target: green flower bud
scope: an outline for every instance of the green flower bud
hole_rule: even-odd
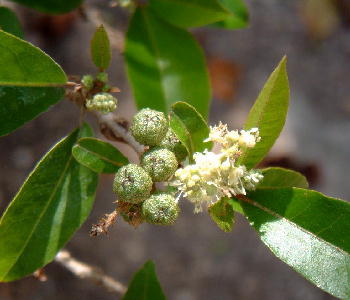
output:
[[[113,191],[117,194],[119,200],[132,203],[138,203],[148,198],[152,189],[152,182],[151,178],[144,169],[139,166],[135,164],[128,164],[128,165],[121,167],[118,171],[115,176],[113,187]]]
[[[177,160],[173,152],[165,148],[156,147],[144,153],[141,159],[141,165],[151,177],[154,182],[158,182],[165,181],[171,177],[175,172],[177,170],[178,164]]]
[[[111,88],[110,85],[106,84],[102,87],[102,91],[104,92],[108,92]]]
[[[97,74],[96,79],[100,81],[100,82],[107,83],[108,81],[108,74],[104,72],[101,72]]]
[[[135,139],[140,143],[144,145],[153,146],[158,145],[165,136],[168,129],[168,121],[163,113],[147,108],[141,110],[134,116],[133,121],[131,128],[131,132]]]
[[[94,85],[94,80],[92,76],[90,75],[85,75],[83,76],[81,81],[85,88],[88,90],[92,89]]]
[[[116,110],[117,106],[117,99],[109,93],[106,93],[102,92],[104,93],[99,93],[95,95],[94,95],[92,99],[88,99],[86,103],[86,108],[89,110],[95,110],[99,111],[103,113],[108,113],[113,111]]]
[[[176,136],[172,129],[170,128],[169,128],[166,134],[166,135],[159,145],[160,146],[166,148],[174,153],[178,161],[179,162],[183,161],[187,156],[187,151],[185,147]]]
[[[166,193],[157,193],[152,195],[142,203],[142,214],[144,218],[148,223],[162,225],[170,225],[174,223],[178,216],[179,208],[177,202],[172,194]]]

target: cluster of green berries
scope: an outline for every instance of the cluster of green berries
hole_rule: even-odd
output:
[[[84,75],[81,81],[84,88],[90,97],[86,101],[85,105],[88,110],[93,111],[98,111],[105,114],[111,112],[115,111],[117,107],[117,99],[112,95],[108,93],[110,87],[108,84],[108,73],[102,72],[98,74],[95,79],[92,75]],[[96,89],[103,92],[94,93],[95,88]]]
[[[131,133],[138,142],[150,148],[142,155],[140,165],[133,164],[129,164],[119,169],[115,176],[114,185],[114,191],[117,195],[119,200],[135,204],[140,204],[141,213],[144,220],[153,224],[169,225],[174,223],[178,215],[179,210],[177,202],[172,193],[162,192],[156,192],[152,194],[153,186],[153,182],[162,182],[166,181],[173,176],[178,167],[179,163],[186,158],[187,153],[186,149],[177,138],[169,127],[168,121],[163,113],[149,109],[143,109],[134,116],[131,128]]]
[[[92,98],[88,99],[87,100],[85,104],[86,108],[91,111],[92,110],[98,111],[104,114],[115,111],[117,108],[117,99],[112,95],[108,93],[103,92],[101,93],[95,94]]]

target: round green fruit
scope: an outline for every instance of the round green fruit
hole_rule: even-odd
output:
[[[139,203],[148,198],[152,189],[152,185],[153,185],[151,177],[148,174],[143,168],[135,164],[128,164],[128,165],[121,167],[118,171],[115,176],[113,187],[113,191],[117,194],[119,200],[132,203]]]
[[[144,169],[151,177],[154,182],[158,182],[165,181],[171,177],[175,172],[177,170],[178,164],[177,160],[174,153],[169,150],[165,148],[160,147],[156,147],[144,153],[141,159],[141,165]]]
[[[165,136],[168,129],[168,121],[163,113],[150,109],[146,108],[141,110],[134,116],[131,128],[131,132],[135,139],[140,143],[144,145],[153,146],[158,145]]]
[[[159,145],[160,146],[166,148],[174,153],[178,161],[179,162],[183,161],[187,156],[187,151],[185,147],[176,136],[172,129],[170,128],[169,128],[166,134],[166,135]]]
[[[90,75],[85,75],[83,76],[81,81],[84,87],[88,90],[92,89],[94,85],[94,78]]]
[[[174,223],[178,217],[179,209],[177,202],[172,194],[161,192],[163,193],[157,193],[152,195],[142,203],[142,214],[144,218],[148,223],[160,225],[170,225]]]

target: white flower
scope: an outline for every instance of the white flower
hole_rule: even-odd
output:
[[[257,170],[251,170],[247,171],[245,166],[236,166],[236,159],[248,148],[254,147],[256,143],[260,140],[258,128],[253,128],[247,131],[241,129],[240,133],[236,130],[232,131],[228,131],[227,126],[221,123],[217,126],[212,127],[209,136],[205,141],[212,141],[220,144],[222,148],[219,154],[208,151],[198,152],[193,155],[195,163],[179,169],[175,173],[174,180],[171,184],[180,190],[180,194],[184,196],[195,205],[195,212],[202,211],[202,204],[210,204],[219,200],[224,196],[231,197],[240,194],[246,194],[246,190],[253,190],[264,176]]]
[[[244,146],[250,148],[254,147],[257,141],[258,142],[260,140],[258,128],[253,128],[248,131],[242,130],[240,131],[239,144],[244,147]]]

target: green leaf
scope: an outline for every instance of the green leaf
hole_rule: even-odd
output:
[[[208,210],[209,214],[213,220],[218,226],[221,229],[226,232],[228,232],[232,231],[234,224],[234,211],[232,207],[228,202],[228,198],[224,197],[209,207]]]
[[[166,298],[162,290],[155,271],[155,267],[153,262],[148,261],[134,276],[130,283],[127,291],[122,300],[165,300]]]
[[[218,0],[221,5],[228,10],[231,14],[229,17],[224,20],[215,23],[216,26],[228,29],[238,29],[246,27],[248,25],[249,17],[248,11],[246,6],[244,2],[241,0]]]
[[[215,0],[190,0],[192,1],[184,0],[150,0],[150,8],[160,17],[166,21],[176,26],[185,28],[192,27],[196,27],[206,25],[221,20],[223,20],[230,16],[229,12]]]
[[[111,59],[111,52],[110,43],[107,32],[105,30],[104,26],[102,25],[97,28],[97,29],[91,41],[91,54],[94,64],[102,71],[106,70],[109,67]]]
[[[240,213],[240,214],[245,215],[239,199],[235,197],[228,199],[227,201],[231,206],[233,210],[234,211]]]
[[[57,85],[63,85],[67,82],[67,77],[59,65],[54,62],[49,56],[36,47],[31,44],[3,31],[0,30],[0,86],[39,86],[43,87]]]
[[[78,7],[82,2],[82,0],[9,0],[32,8],[45,13],[54,14],[61,14],[66,13]]]
[[[50,262],[86,219],[90,212],[94,200],[98,177],[94,172],[76,162],[71,153],[71,149],[80,136],[91,136],[91,130],[86,126],[81,132],[77,130],[56,144],[41,160],[29,176],[5,212],[0,221],[0,280],[5,282],[15,280],[30,274]]]
[[[14,35],[20,38],[23,38],[23,34],[24,35],[22,30],[21,25],[16,15],[13,11],[6,7],[2,6],[0,6],[0,29],[4,31]]]
[[[171,105],[179,100],[188,102],[193,105],[206,119],[208,115],[209,103],[211,97],[209,79],[204,56],[202,51],[190,33],[183,29],[171,25],[156,17],[147,7],[137,8],[131,20],[127,34],[125,55],[128,75],[133,91],[136,103],[139,109],[147,107],[160,111],[167,112]]]
[[[109,143],[93,138],[83,138],[78,140],[77,144],[73,147],[72,152],[73,155],[76,160],[83,165],[89,168],[93,171],[99,173],[116,173],[120,167],[128,163],[128,159],[113,146]]]
[[[66,76],[62,69],[47,55],[39,49],[28,43],[12,35],[0,30],[0,132],[0,136],[9,133],[35,117],[40,113],[47,110],[50,106],[61,100],[64,95],[64,89],[52,87],[49,86],[64,85],[67,80]]]
[[[241,203],[250,222],[258,232],[262,240],[276,256],[289,265],[318,287],[341,299],[350,299],[350,203],[325,196],[315,191],[293,188],[283,188],[281,189],[261,189],[248,194],[248,198],[242,197]]]
[[[258,97],[249,114],[244,126],[246,130],[256,127],[259,128],[261,139],[254,148],[248,148],[238,160],[238,164],[245,165],[248,169],[253,167],[261,161],[266,155],[275,142],[284,126],[287,114],[289,102],[289,87],[286,69],[286,57],[284,57],[268,79]]]
[[[199,114],[195,108],[187,103],[183,102],[176,102],[172,107],[170,114],[170,126],[178,138],[185,146],[189,153],[191,158],[194,152],[201,152],[206,149],[210,150],[212,147],[212,142],[204,142],[205,139],[208,138],[209,132],[209,128],[203,117]]]
[[[264,176],[263,180],[259,183],[258,188],[274,188],[278,187],[280,188],[287,187],[291,187],[308,188],[308,183],[306,177],[301,174],[295,171],[287,169],[276,167],[272,167],[261,170]]]
[[[22,87],[0,86],[0,136],[5,135],[11,132],[37,116],[42,112],[46,111],[50,106],[56,103],[64,97],[64,88],[40,87]]]

